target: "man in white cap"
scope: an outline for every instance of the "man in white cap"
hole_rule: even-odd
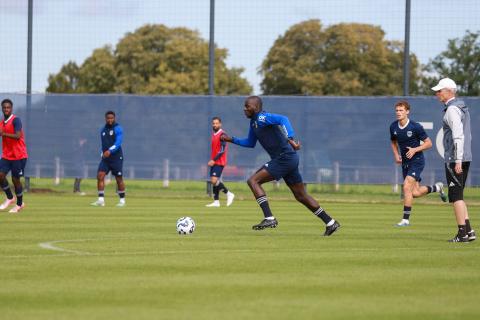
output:
[[[442,78],[436,86],[431,88],[435,93],[438,99],[445,105],[443,121],[443,130],[444,136],[443,140],[446,175],[449,190],[448,194],[449,202],[453,204],[454,211],[458,227],[458,234],[449,242],[465,242],[474,241],[476,237],[474,230],[471,228],[466,204],[463,199],[463,192],[468,174],[469,166],[472,159],[471,142],[470,115],[467,107],[463,101],[456,98],[457,85],[451,78]]]

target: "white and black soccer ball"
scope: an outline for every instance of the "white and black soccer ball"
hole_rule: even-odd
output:
[[[195,229],[195,224],[194,220],[190,217],[182,217],[177,220],[176,227],[176,229],[179,234],[187,235],[193,233]]]

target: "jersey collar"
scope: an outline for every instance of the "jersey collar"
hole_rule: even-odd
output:
[[[14,115],[12,113],[7,119],[3,121],[5,123],[3,124],[7,124],[11,119]]]
[[[404,129],[409,125],[410,121],[410,119],[408,119],[407,123],[403,126],[400,125],[400,121],[398,121],[398,127],[403,130]]]
[[[220,129],[216,132],[214,132],[214,136],[215,136],[220,133],[223,132],[223,129]]]

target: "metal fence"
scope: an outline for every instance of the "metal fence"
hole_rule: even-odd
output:
[[[207,178],[207,163],[210,152],[211,116],[221,116],[224,128],[229,134],[241,137],[248,135],[249,121],[243,113],[244,97],[93,95],[46,95],[40,94],[31,96],[32,104],[30,111],[26,112],[27,96],[23,94],[0,94],[1,98],[10,97],[14,102],[14,112],[22,118],[26,130],[29,154],[27,174],[32,177],[94,177],[100,157],[100,129],[104,124],[104,111],[111,109],[117,113],[117,119],[124,129],[124,175],[128,178],[185,180],[199,180]],[[300,167],[306,181],[323,183],[386,184],[401,182],[400,168],[394,164],[389,139],[389,125],[395,120],[393,104],[400,98],[392,97],[287,97],[269,96],[264,98],[264,108],[270,112],[284,114],[289,117],[303,147],[300,153]],[[443,106],[433,97],[410,97],[412,107],[411,118],[422,123],[435,146],[425,153],[427,163],[423,176],[426,183],[444,179],[443,161],[438,151]],[[269,158],[259,145],[253,150],[229,144],[228,167],[224,174],[225,180],[243,180],[264,164]],[[471,111],[473,136],[473,159],[480,159],[480,150],[476,141],[480,135],[480,127],[473,125],[480,122],[480,98],[464,98]],[[473,161],[469,181],[469,185],[480,185],[480,161]]]

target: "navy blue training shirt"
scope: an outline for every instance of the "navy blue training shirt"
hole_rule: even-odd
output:
[[[269,113],[262,111],[254,116],[250,121],[250,126],[248,136],[247,138],[243,139],[232,137],[233,143],[245,147],[254,148],[258,139],[264,149],[265,149],[272,159],[276,158],[286,153],[294,153],[296,152],[287,140],[294,137],[294,131],[287,117],[282,115]]]
[[[109,158],[115,159],[123,156],[123,152],[121,147],[123,139],[123,129],[118,123],[114,123],[113,126],[105,125],[101,130],[102,153],[108,150],[111,152],[111,156]]]
[[[424,161],[424,157],[423,152],[417,152],[412,159],[407,159],[406,154],[408,151],[407,146],[412,148],[420,146],[420,142],[426,140],[428,137],[423,127],[418,123],[410,120],[405,127],[401,128],[398,120],[392,123],[390,127],[390,137],[392,141],[397,141],[400,151],[402,159],[402,162],[407,162],[411,161],[416,160]]]

